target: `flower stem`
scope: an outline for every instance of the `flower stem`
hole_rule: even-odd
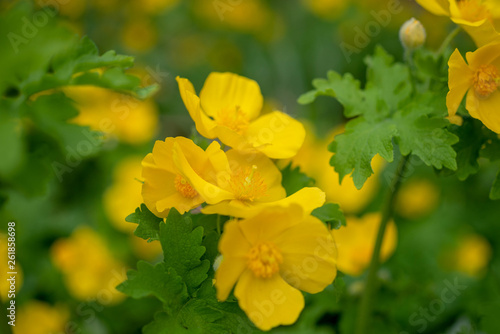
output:
[[[393,203],[403,176],[406,165],[408,161],[408,156],[403,156],[400,161],[395,175],[390,185],[390,189],[385,199],[381,220],[368,272],[364,293],[361,300],[359,309],[357,326],[355,333],[358,334],[364,334],[368,333],[367,329],[370,321],[372,310],[372,298],[376,292],[377,282],[377,274],[380,264],[380,256],[382,244],[388,222],[389,222],[393,215],[394,206]]]
[[[439,48],[437,52],[438,55],[442,54],[444,52],[451,42],[458,34],[461,30],[461,26],[457,26],[444,40]]]

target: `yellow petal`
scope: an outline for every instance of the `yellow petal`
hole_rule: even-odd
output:
[[[295,193],[281,200],[269,203],[261,204],[267,206],[280,206],[287,207],[293,204],[298,204],[302,209],[305,215],[309,214],[315,209],[321,206],[325,203],[325,193],[320,189],[316,187],[306,187],[301,189]]]
[[[239,222],[235,220],[227,222],[224,226],[224,232],[219,243],[219,250],[223,257],[223,259],[215,274],[217,293],[217,298],[222,301],[226,300],[234,285],[246,267],[246,256],[251,248],[250,244],[244,236],[239,226]]]
[[[262,152],[271,158],[278,159],[285,159],[290,158],[297,154],[305,139],[305,130],[303,125],[298,121],[284,113],[279,111],[274,111],[259,118],[250,124],[248,129],[245,134],[247,140],[251,143],[254,148]]]
[[[173,150],[173,159],[175,164],[184,177],[186,178],[193,187],[207,203],[211,204],[215,204],[221,201],[230,199],[234,198],[232,194],[203,179],[193,168],[187,160],[180,147],[178,143],[174,143]]]
[[[235,171],[240,168],[250,167],[254,165],[257,167],[256,172],[262,177],[267,189],[265,195],[262,197],[255,199],[256,202],[269,202],[278,200],[286,197],[286,192],[281,183],[282,181],[282,175],[280,171],[273,162],[266,156],[260,153],[241,152],[233,149],[226,152],[227,158],[233,171]]]
[[[193,198],[186,198],[176,191],[174,193],[161,199],[156,202],[156,209],[160,212],[168,212],[169,209],[173,207],[177,209],[178,212],[182,214],[201,205],[204,201],[201,196],[197,196]]]
[[[471,37],[474,41],[477,47],[481,47],[490,43],[495,42],[500,42],[500,34],[495,28],[493,24],[489,19],[485,19],[481,21],[474,23],[468,22],[463,20],[455,19],[451,20],[460,25]]]
[[[246,115],[248,120],[252,120],[259,115],[263,105],[263,98],[258,84],[253,80],[231,73],[221,73],[213,72],[208,77],[205,82],[202,90],[200,94],[201,106],[207,115],[217,118],[217,114],[222,111],[231,111],[238,105]]]
[[[474,52],[468,52],[466,55],[467,61],[472,69],[479,67],[482,65],[487,65],[496,62],[500,57],[500,43],[492,43],[478,49]]]
[[[213,131],[216,125],[216,123],[212,120],[202,111],[199,98],[196,94],[193,86],[191,82],[184,78],[177,77],[176,79],[178,83],[181,97],[191,117],[195,123],[197,131],[203,136],[207,138],[215,138],[216,136]]]
[[[456,112],[464,96],[472,85],[472,72],[458,50],[457,48],[451,56],[448,62],[449,68],[449,90],[446,101],[449,115],[455,115]]]
[[[335,243],[330,233],[324,224],[316,218],[308,215],[302,222],[284,231],[272,240],[283,255],[283,262],[280,266],[280,274],[288,283],[298,289],[311,293],[318,293],[334,281],[337,272],[336,267],[337,251]]]
[[[287,284],[279,274],[267,279],[256,278],[251,271],[247,269],[241,276],[236,286],[235,295],[238,299],[240,308],[244,311],[253,323],[261,330],[267,330],[280,325],[289,325],[294,323],[297,319],[304,306],[304,299],[301,292]]]
[[[496,91],[486,98],[477,98],[475,91],[471,90],[467,95],[466,104],[466,108],[471,116],[475,118],[480,120],[486,127],[498,134],[500,134],[500,114],[498,111],[498,107],[500,104],[500,91]]]
[[[176,175],[156,165],[152,154],[151,153],[146,156],[142,162],[143,169],[142,170],[142,176],[144,180],[142,191],[143,200],[149,210],[155,214],[156,216],[164,218],[168,215],[168,210],[157,210],[156,204],[158,201],[175,193],[174,180]]]
[[[449,8],[449,1],[447,0],[417,0],[418,5],[419,4],[428,11],[436,15],[441,16],[448,16],[450,15]]]

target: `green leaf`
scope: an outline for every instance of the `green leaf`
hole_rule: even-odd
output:
[[[486,139],[482,134],[482,123],[469,117],[464,118],[464,123],[460,126],[452,125],[450,128],[451,132],[458,136],[459,140],[453,147],[457,154],[456,160],[457,162],[457,168],[456,172],[458,179],[463,181],[469,177],[469,176],[477,173],[479,169],[479,164],[477,160],[479,159],[480,153]],[[486,149],[491,149],[488,145]]]
[[[205,253],[205,247],[201,245],[203,236],[203,227],[199,226],[193,230],[193,224],[191,219],[188,215],[182,216],[174,207],[170,211],[165,224],[160,224],[160,240],[164,255],[164,259],[166,266],[173,269],[182,277],[188,288],[188,291],[192,292],[197,287],[208,277],[207,273],[210,266],[210,261],[200,259]]]
[[[500,199],[500,170],[499,170],[492,186],[489,197],[493,200],[497,200]]]
[[[138,226],[134,233],[136,236],[148,241],[159,240],[160,229],[160,225],[163,221],[163,219],[157,217],[149,210],[145,204],[141,204],[141,206],[134,211],[136,212],[127,216],[125,220],[128,222],[138,224]]]
[[[166,309],[170,312],[176,311],[185,303],[188,298],[186,287],[181,277],[177,274],[175,270],[171,268],[167,268],[164,263],[153,265],[145,261],[139,261],[137,264],[137,271],[132,270],[127,273],[128,279],[117,287],[118,290],[134,298],[141,298],[152,295],[159,299],[164,305]]]
[[[429,166],[433,166],[440,170],[443,166],[453,170],[457,170],[456,153],[452,145],[458,142],[458,137],[447,131],[444,127],[449,124],[444,118],[429,118],[425,116],[416,117],[411,113],[412,109],[404,111],[396,114],[394,118],[398,130],[397,139],[402,155],[415,154],[425,163]],[[418,104],[411,107],[420,108]]]
[[[338,204],[331,203],[327,203],[322,206],[313,210],[310,214],[314,216],[326,223],[330,223],[333,228],[338,229],[341,225],[346,226],[346,222],[345,217],[343,213]]]
[[[364,60],[368,66],[367,73],[367,83],[364,90],[360,89],[360,82],[352,77],[349,73],[342,76],[333,71],[329,71],[327,79],[316,79],[312,82],[315,89],[303,95],[299,98],[298,102],[302,104],[307,104],[313,102],[317,96],[324,95],[335,97],[344,107],[344,115],[349,118],[361,115],[363,115],[370,120],[375,120],[383,118],[391,114],[410,97],[411,90],[409,69],[403,64],[395,63],[392,57],[382,47],[377,47],[374,57],[368,57]]]
[[[281,170],[282,176],[282,185],[285,189],[288,196],[292,194],[305,187],[308,187],[314,185],[315,181],[311,178],[305,174],[300,171],[300,167],[292,167],[291,161],[286,167]]]
[[[373,123],[367,121],[362,117],[358,117],[347,124],[344,133],[335,137],[335,140],[330,144],[329,148],[334,154],[330,161],[339,175],[339,183],[344,177],[352,172],[352,176],[355,186],[360,190],[368,177],[372,175],[371,160],[376,154],[380,154],[386,161],[393,162],[393,149],[392,138],[397,132],[396,125],[390,120]]]
[[[160,312],[155,314],[154,321],[143,327],[142,333],[145,334],[202,334],[201,329],[197,328],[188,329],[180,325],[180,324],[175,317],[171,316],[164,312]]]

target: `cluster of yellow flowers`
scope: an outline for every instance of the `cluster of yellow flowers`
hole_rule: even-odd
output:
[[[416,0],[419,4],[429,11],[437,15],[449,16],[452,21],[464,29],[471,37],[477,45],[477,51],[466,53],[467,64],[457,49],[449,59],[449,92],[447,98],[447,106],[450,117],[454,117],[463,98],[467,93],[466,102],[466,109],[472,117],[481,120],[485,126],[496,133],[500,133],[500,113],[496,110],[500,99],[500,93],[498,89],[500,81],[500,12],[497,0]]]
[[[310,215],[312,210],[325,204],[325,193],[318,188],[306,187],[287,197],[282,184],[282,174],[272,159],[288,159],[297,154],[305,139],[305,130],[302,124],[281,111],[273,111],[260,116],[264,101],[259,86],[255,81],[230,73],[211,73],[198,96],[188,79],[177,78],[181,96],[200,134],[210,139],[217,138],[232,149],[222,149],[219,141],[214,141],[204,150],[188,138],[178,137],[156,142],[152,151],[142,162],[144,183],[142,189],[143,201],[157,217],[166,217],[172,207],[183,213],[204,205],[201,213],[225,215],[233,218],[225,224],[219,247],[222,258],[215,277],[218,299],[226,300],[234,285],[239,304],[259,329],[267,330],[276,326],[295,322],[304,306],[304,298],[299,290],[314,293],[320,292],[333,281],[336,275],[337,250],[331,231],[318,219]]]

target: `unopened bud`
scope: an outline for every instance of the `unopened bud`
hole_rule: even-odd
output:
[[[424,27],[419,21],[414,18],[412,18],[405,22],[401,27],[399,33],[400,40],[402,44],[406,49],[413,50],[418,48],[424,44],[426,39],[426,32]]]

